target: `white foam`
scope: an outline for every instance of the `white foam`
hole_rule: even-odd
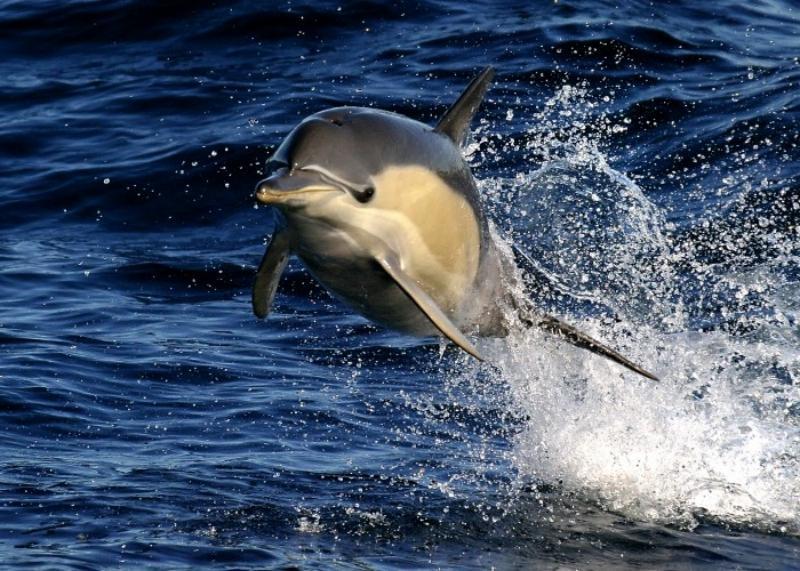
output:
[[[487,357],[498,366],[501,378],[509,385],[514,406],[529,419],[515,440],[514,461],[522,476],[561,486],[635,519],[692,526],[699,514],[725,522],[800,530],[799,430],[758,412],[751,401],[750,386],[727,369],[734,347],[723,333],[698,334],[644,335],[641,347],[628,347],[626,353],[662,374],[662,383],[652,383],[609,362],[545,337],[539,332],[528,332],[509,340],[504,348],[495,346]],[[584,322],[580,328],[609,339],[609,333]],[[646,349],[660,345],[662,350]]]

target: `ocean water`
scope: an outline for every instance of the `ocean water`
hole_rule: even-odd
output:
[[[5,569],[125,569],[798,569],[800,563],[800,5],[790,0],[676,2],[294,1],[276,2],[5,0],[0,4],[0,559]],[[281,284],[272,316],[262,323],[251,314],[249,288],[274,221],[271,210],[254,206],[253,189],[271,152],[302,117],[335,104],[375,106],[434,123],[476,72],[491,63],[498,74],[465,148],[499,242],[525,251],[534,261],[526,276],[537,304],[607,341],[663,378],[657,385],[535,331],[478,342],[489,362],[481,364],[436,340],[411,338],[375,327],[333,299],[293,260]]]

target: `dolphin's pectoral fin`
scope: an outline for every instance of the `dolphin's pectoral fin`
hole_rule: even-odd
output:
[[[539,319],[537,325],[547,331],[561,335],[572,344],[580,348],[586,349],[594,353],[605,357],[645,377],[658,382],[660,379],[651,373],[634,363],[617,352],[586,334],[552,316],[545,316]]]
[[[401,270],[393,256],[376,256],[376,261],[427,317],[442,334],[469,354],[482,361],[484,360],[475,347],[446,315],[429,295],[421,289],[415,281]]]
[[[256,316],[263,319],[268,315],[271,304],[274,298],[281,275],[288,261],[289,253],[289,241],[287,232],[279,228],[274,234],[261,261],[252,290],[252,302],[253,310]]]
[[[522,322],[529,327],[537,326],[551,333],[559,335],[577,347],[585,349],[614,361],[645,377],[656,381],[660,380],[656,376],[642,368],[612,349],[573,327],[552,316],[547,315],[543,316],[536,311],[531,301],[527,299],[513,299],[512,302]],[[516,260],[522,269],[531,276],[535,282],[533,286],[525,280],[526,291],[535,290],[545,291],[554,287],[548,282],[551,280],[527,254],[516,245],[511,246]],[[592,301],[572,295],[567,288],[556,282],[555,288],[561,296],[567,296],[596,304]]]
[[[494,75],[494,69],[490,65],[474,78],[461,95],[440,120],[434,130],[447,136],[457,145],[463,144],[471,121],[482,101]]]

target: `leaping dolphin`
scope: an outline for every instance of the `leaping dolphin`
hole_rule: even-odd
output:
[[[286,138],[269,161],[275,172],[256,186],[257,201],[277,207],[281,219],[258,269],[252,295],[253,310],[260,319],[266,317],[290,253],[296,254],[328,290],[370,320],[396,330],[420,336],[442,335],[478,359],[483,359],[466,334],[503,337],[509,330],[505,311],[512,306],[521,312],[522,321],[558,334],[574,344],[604,356],[650,379],[658,378],[611,349],[552,316],[537,314],[527,300],[517,300],[511,291],[514,281],[512,263],[501,255],[491,235],[472,174],[460,151],[472,120],[495,73],[490,66],[476,76],[434,128],[393,112],[357,107],[336,107],[307,116]]]

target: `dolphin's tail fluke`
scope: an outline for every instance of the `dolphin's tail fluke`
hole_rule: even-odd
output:
[[[596,354],[600,355],[626,367],[631,370],[647,378],[658,382],[660,379],[612,349],[573,327],[552,316],[545,316],[538,319],[538,322],[534,322],[537,326],[551,333],[561,336],[572,344],[580,348],[586,349]]]

